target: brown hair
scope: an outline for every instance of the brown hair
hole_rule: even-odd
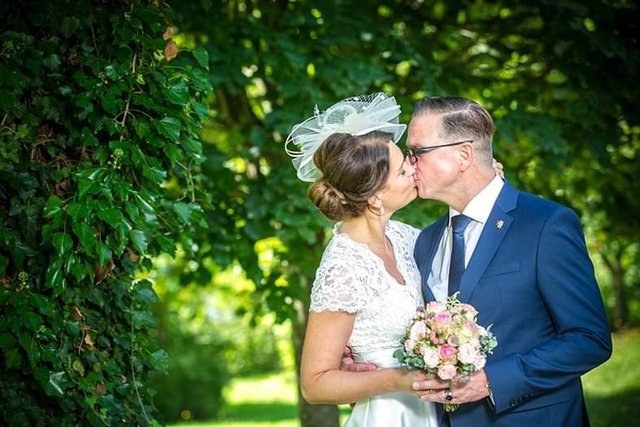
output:
[[[485,166],[492,167],[493,156],[492,151],[492,140],[496,129],[491,115],[483,106],[467,98],[444,96],[440,97],[427,97],[417,102],[412,113],[412,118],[428,114],[443,114],[440,137],[452,137],[473,139],[475,149],[481,162]]]
[[[388,144],[393,138],[392,134],[380,131],[373,131],[361,136],[355,136],[344,133],[334,133],[325,140],[314,154],[314,163],[323,176],[311,185],[308,194],[309,198],[328,219],[336,221],[347,218],[360,216],[368,206],[368,199],[383,187],[389,174],[390,164],[389,148]]]

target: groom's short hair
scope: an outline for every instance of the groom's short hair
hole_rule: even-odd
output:
[[[417,117],[429,114],[442,114],[442,124],[441,131],[439,136],[444,139],[455,137],[473,139],[475,148],[483,163],[491,165],[493,157],[492,150],[492,141],[495,130],[495,125],[491,115],[483,106],[472,100],[463,97],[445,96],[435,96],[422,99],[415,104],[411,117]]]

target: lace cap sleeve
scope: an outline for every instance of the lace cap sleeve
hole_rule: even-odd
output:
[[[311,294],[310,311],[318,312],[327,311],[344,311],[350,313],[356,313],[362,309],[365,305],[366,299],[366,290],[363,281],[358,276],[353,267],[343,263],[327,263],[320,266],[317,272],[315,281],[314,281]]]
[[[416,242],[421,230],[409,224],[398,221],[391,220],[392,230],[399,234],[401,241],[405,242],[411,249],[412,252]]]

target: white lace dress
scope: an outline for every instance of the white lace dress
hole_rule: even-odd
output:
[[[413,250],[419,230],[400,222],[390,220],[386,227],[386,234],[393,246],[398,268],[405,281],[404,286],[387,272],[381,258],[374,254],[366,245],[353,241],[345,234],[339,232],[340,222],[334,226],[332,238],[325,250],[312,288],[311,299],[311,311],[345,311],[356,315],[353,330],[348,342],[356,361],[376,363],[379,367],[396,367],[400,364],[393,356],[394,351],[400,348],[405,329],[411,320],[417,307],[422,304],[420,275],[413,257]],[[365,426],[369,427],[408,426],[438,427],[434,404],[423,401],[411,394],[398,392],[378,396],[357,402],[344,426],[353,427]]]

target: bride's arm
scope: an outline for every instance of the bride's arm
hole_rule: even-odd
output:
[[[355,315],[344,312],[334,311],[310,312],[306,332],[301,361],[301,388],[302,394],[306,401],[312,404],[332,404],[349,403],[380,394],[398,391],[412,392],[412,382],[426,379],[425,375],[419,371],[402,368],[386,369],[380,369],[368,372],[350,372],[340,370],[342,355],[353,328]]]

